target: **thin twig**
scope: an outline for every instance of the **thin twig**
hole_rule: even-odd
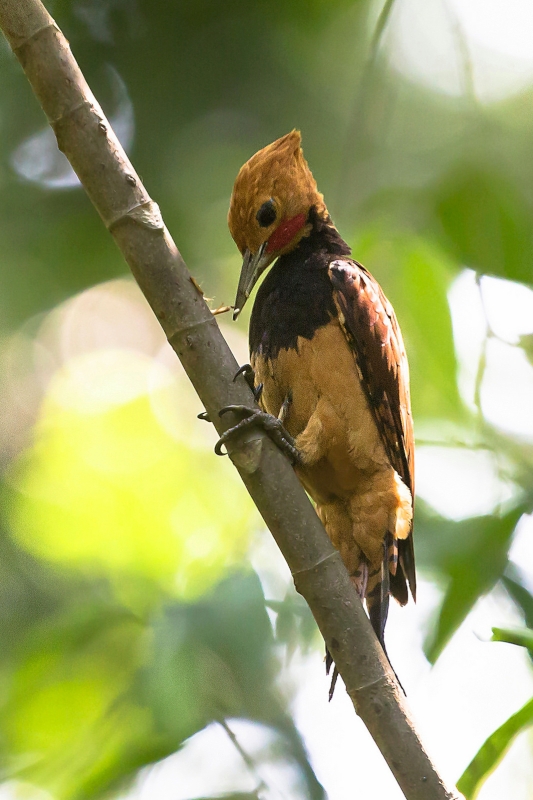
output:
[[[369,56],[367,64],[367,71],[371,70],[374,66],[376,62],[379,49],[384,32],[389,20],[393,5],[395,0],[386,0],[386,1],[381,11],[376,24],[369,49]]]
[[[230,728],[225,719],[219,719],[218,722],[225,732],[242,759],[248,769],[257,782],[257,788],[254,790],[257,795],[261,790],[268,790],[268,788],[264,781],[258,772],[257,767],[253,759],[242,746],[233,730]]]

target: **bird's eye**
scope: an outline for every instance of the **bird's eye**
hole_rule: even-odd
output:
[[[261,227],[267,227],[271,225],[276,219],[276,211],[273,199],[269,199],[264,203],[262,205],[257,212],[256,217],[258,222]]]

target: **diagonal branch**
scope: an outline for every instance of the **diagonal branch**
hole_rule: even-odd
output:
[[[29,80],[56,135],[59,148],[65,153],[107,228],[111,232],[220,434],[237,421],[229,415],[219,418],[218,409],[231,404],[253,405],[253,397],[244,377],[232,382],[238,366],[164,224],[156,204],[152,201],[118,141],[72,55],[66,39],[39,0],[0,0],[0,25]],[[243,435],[231,449],[231,458],[288,563],[298,591],[306,598],[357,711],[378,745],[408,800],[451,800],[460,796],[446,788],[426,753],[407,710],[404,698],[391,672],[340,557],[331,544],[289,462],[263,433]]]

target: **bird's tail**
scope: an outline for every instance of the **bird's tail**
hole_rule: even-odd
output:
[[[366,600],[366,604],[370,621],[391,668],[403,691],[403,688],[390,661],[385,645],[384,634],[389,608],[391,576],[396,576],[398,561],[398,551],[397,540],[389,533],[385,538],[383,546],[383,558],[378,568],[370,570],[367,562],[362,558],[359,568],[352,578],[361,600]],[[329,693],[329,699],[332,699],[338,675],[337,667],[334,667]],[[326,671],[328,675],[333,664],[333,660],[326,648]]]
[[[379,568],[369,573],[366,601],[370,621],[393,673],[400,687],[405,695],[405,691],[391,662],[386,649],[384,638],[384,633],[388,615],[391,590],[391,580],[397,575],[398,557],[398,540],[389,532],[384,539],[383,550],[383,558]]]
[[[370,621],[378,639],[385,653],[384,632],[388,616],[390,593],[390,575],[396,573],[398,554],[396,541],[389,532],[383,541],[383,557],[378,567],[369,572],[367,589],[365,596]]]

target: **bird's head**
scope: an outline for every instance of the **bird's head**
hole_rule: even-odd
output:
[[[257,152],[240,169],[234,185],[228,217],[228,223],[231,234],[244,258],[238,288],[233,318],[237,318],[261,273],[278,257],[294,249],[302,238],[310,233],[311,227],[308,221],[309,210],[314,207],[319,215],[326,217],[327,213],[322,194],[318,192],[316,183],[301,150],[301,134],[295,130]]]

